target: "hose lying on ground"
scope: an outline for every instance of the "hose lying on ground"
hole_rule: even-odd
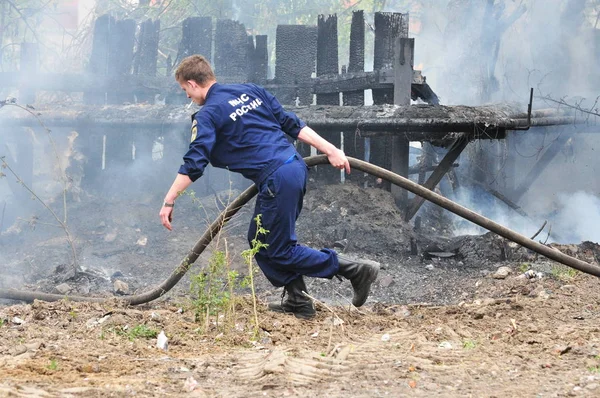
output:
[[[583,272],[600,277],[600,267],[582,261],[526,237],[468,209],[408,179],[370,163],[348,157],[350,164],[353,169],[362,171],[386,180],[428,200],[478,225],[518,244],[563,264]],[[192,249],[174,270],[169,277],[158,286],[147,292],[120,298],[132,306],[149,302],[162,296],[175,286],[219,232],[224,224],[245,204],[257,194],[256,186],[252,185],[233,201],[208,228]],[[30,302],[34,300],[55,301],[63,299],[64,295],[37,292],[21,291],[13,289],[0,289],[0,298]],[[326,155],[318,155],[305,158],[307,165],[312,166],[329,163]],[[108,300],[108,298],[73,296],[68,296],[69,300],[77,301],[100,302]]]

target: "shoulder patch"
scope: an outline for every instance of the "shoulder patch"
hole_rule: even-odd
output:
[[[194,117],[193,123],[192,121],[191,136],[191,142],[192,142],[196,139],[197,135],[197,121]]]

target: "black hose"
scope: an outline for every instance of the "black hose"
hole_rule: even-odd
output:
[[[585,273],[600,277],[600,267],[585,262],[565,254],[557,250],[528,238],[466,208],[408,179],[382,168],[360,160],[349,157],[349,161],[352,168],[386,180],[430,201],[478,225],[514,242],[556,261]],[[252,185],[233,201],[208,228],[192,249],[169,276],[160,285],[145,293],[123,297],[123,301],[131,305],[136,305],[149,302],[162,296],[175,286],[219,232],[225,223],[235,215],[239,209],[254,197],[257,192],[256,186]],[[12,289],[0,289],[0,298],[31,302],[36,299],[46,301],[55,301],[67,298],[74,301],[103,302],[108,298],[73,296],[23,291]],[[318,155],[305,158],[307,165],[312,166],[329,163],[326,155]]]

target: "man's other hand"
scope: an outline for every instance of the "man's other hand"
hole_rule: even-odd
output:
[[[160,211],[159,216],[164,227],[171,231],[172,229],[172,224],[171,226],[172,218],[172,214],[174,209],[173,207],[169,207],[163,206]]]
[[[349,175],[351,171],[349,162],[347,158],[342,150],[336,148],[332,153],[328,155],[328,159],[331,165],[336,168],[341,170],[345,170]]]

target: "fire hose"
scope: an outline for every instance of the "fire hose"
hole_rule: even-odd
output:
[[[349,157],[348,159],[352,168],[386,180],[391,183],[401,187],[443,208],[484,228],[548,258],[585,273],[600,277],[600,267],[567,255],[546,245],[542,244],[503,226],[456,203],[408,179],[387,170],[364,161]],[[227,207],[207,229],[191,250],[167,278],[161,284],[146,292],[121,298],[126,304],[137,305],[149,302],[161,297],[174,287],[191,267],[200,255],[219,232],[225,223],[235,215],[237,211],[257,194],[256,186],[252,185],[230,203]],[[71,296],[38,292],[22,291],[14,289],[0,289],[0,298],[30,302],[34,300],[51,301],[56,301],[67,298],[72,301],[101,302],[115,298],[97,297]],[[325,154],[304,158],[309,167],[329,163]]]

